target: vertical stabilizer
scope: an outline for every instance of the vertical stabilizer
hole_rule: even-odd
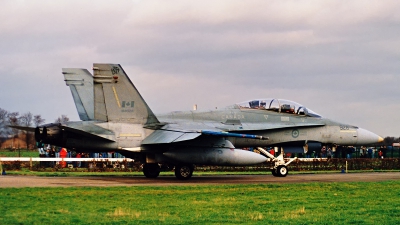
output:
[[[157,119],[142,97],[125,72],[119,64],[93,64],[94,78],[94,106],[95,110],[94,111],[95,119],[106,121],[127,122],[139,124],[149,124],[158,123]]]
[[[94,120],[94,104],[93,77],[88,70],[84,69],[74,68],[63,68],[62,71],[67,86],[69,86],[75,103],[80,119],[84,121]]]

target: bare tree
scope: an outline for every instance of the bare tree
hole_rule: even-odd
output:
[[[384,138],[384,142],[385,146],[392,146],[392,144],[396,141],[394,139],[396,138],[388,136]]]
[[[61,115],[61,117],[58,117],[55,121],[55,123],[64,123],[69,121],[69,118],[65,115]]]
[[[400,143],[400,137],[396,138],[392,136],[388,136],[384,138],[384,145],[387,146],[392,146],[394,142],[395,143]]]
[[[1,108],[0,109],[0,124],[6,121],[7,119],[8,111]]]
[[[13,143],[14,143],[15,137],[17,137],[19,133],[18,129],[14,129],[7,126],[18,125],[25,126],[29,127],[33,125],[38,126],[46,121],[40,116],[42,115],[37,115],[33,116],[30,112],[26,113],[19,117],[19,113],[17,112],[13,112],[11,113],[4,109],[0,108],[0,147],[4,140],[11,138],[10,137],[14,138],[13,139]],[[29,143],[33,142],[33,134],[27,131],[26,135],[26,139],[27,149],[29,144]],[[11,145],[14,147],[14,144]]]
[[[24,114],[20,117],[20,125],[29,127],[31,126],[33,121],[33,117],[32,113],[29,112]]]
[[[33,122],[35,126],[36,127],[44,123],[45,121],[46,120],[42,118],[41,115],[35,115],[33,119]]]
[[[32,113],[29,112],[24,114],[19,118],[20,120],[20,125],[24,126],[29,127],[31,126],[33,121],[33,117]],[[32,140],[33,135],[32,132],[25,132],[24,131],[25,135],[26,148],[29,149],[29,144],[33,144],[31,145],[34,146],[34,143],[32,143],[33,138]]]
[[[18,115],[19,117],[19,113],[17,112],[11,112],[13,113],[8,113],[8,125],[15,126],[19,125],[20,119],[19,121]],[[11,132],[13,140],[12,144],[13,142],[14,144],[15,137],[17,137],[19,132],[17,129],[13,128],[12,127]],[[14,148],[13,143],[11,147]]]
[[[8,111],[4,110],[5,109],[0,108],[0,145],[2,144],[5,139],[6,139],[8,135],[9,129],[7,126],[8,122]]]

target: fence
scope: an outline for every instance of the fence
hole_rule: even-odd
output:
[[[62,163],[65,162],[65,170],[76,171],[78,167],[90,171],[141,171],[142,167],[141,163],[135,162],[131,159],[123,158],[35,158],[23,157],[19,158],[5,157],[0,157],[0,162],[5,170],[18,170],[22,168],[28,168],[31,170],[42,170],[48,168],[55,170],[58,170],[62,168]],[[346,162],[348,170],[400,170],[400,158],[370,159],[341,159],[311,158],[304,158],[302,159],[298,159],[291,163],[288,167],[290,171],[340,171],[346,168]],[[253,166],[239,166],[235,167],[231,166],[197,166],[196,170],[203,171],[269,171],[272,164],[272,162],[268,162]]]

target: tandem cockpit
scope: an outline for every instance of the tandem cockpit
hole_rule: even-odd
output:
[[[322,117],[322,116],[309,109],[298,103],[291,101],[283,99],[255,99],[257,100],[252,100],[239,103],[235,105],[237,107],[241,109],[267,110],[276,112],[280,113],[295,114],[304,116],[315,117]]]

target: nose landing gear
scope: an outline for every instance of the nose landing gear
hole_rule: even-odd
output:
[[[287,167],[287,166],[295,160],[298,158],[296,157],[287,162],[284,161],[284,152],[282,147],[281,150],[281,151],[279,156],[277,157],[269,153],[269,152],[262,148],[258,148],[259,151],[270,158],[271,158],[274,163],[274,165],[271,169],[272,175],[278,177],[286,177],[289,171]]]

